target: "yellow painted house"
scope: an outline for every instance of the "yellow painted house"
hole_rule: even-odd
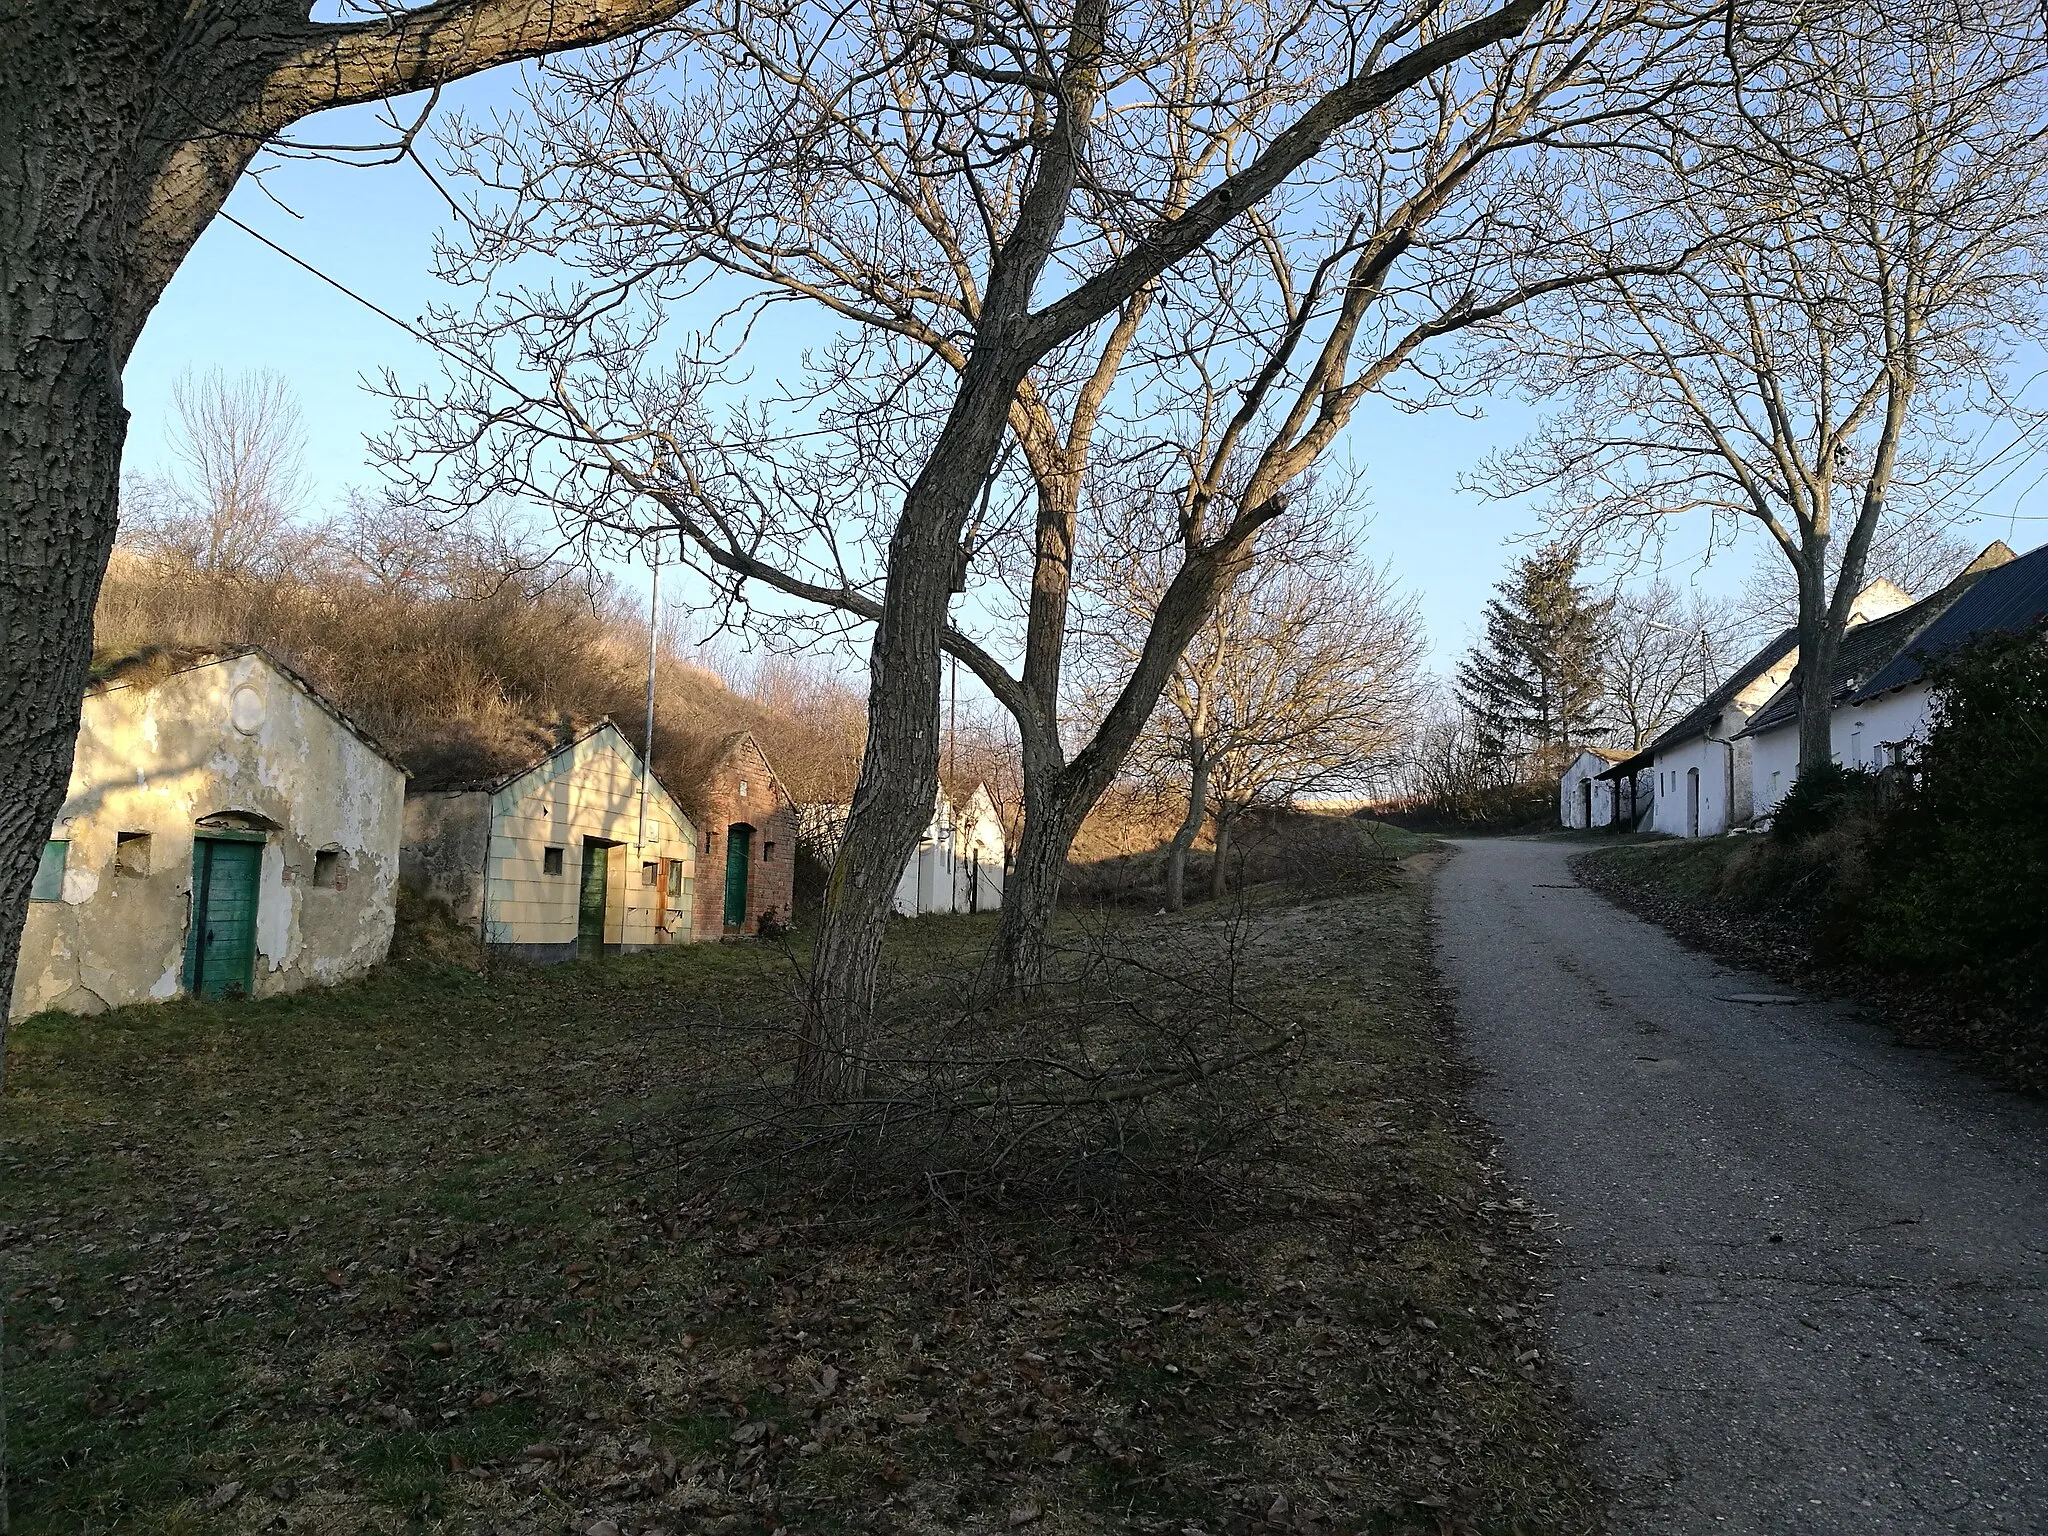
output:
[[[538,962],[647,948],[691,939],[698,836],[696,828],[615,725],[605,720],[528,765],[494,782],[412,790],[406,801],[400,881],[424,897],[446,902],[456,919],[494,950]]]

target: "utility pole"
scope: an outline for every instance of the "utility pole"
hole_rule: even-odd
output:
[[[657,542],[650,560],[651,581],[649,646],[647,670],[645,724],[643,739],[639,812],[638,843],[643,851],[646,845],[648,797],[653,741],[656,681],[659,639],[659,546]]]

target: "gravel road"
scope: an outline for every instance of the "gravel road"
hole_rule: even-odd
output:
[[[1455,991],[1466,1044],[1482,1071],[1477,1104],[1503,1135],[1510,1174],[1560,1224],[1553,1337],[1592,1426],[1596,1466],[1613,1492],[1615,1532],[2048,1533],[2048,1109],[1994,1090],[1938,1056],[1900,1049],[1842,1005],[1791,997],[1783,986],[1691,951],[1573,882],[1564,841],[1491,840],[1462,843],[1438,875],[1434,899],[1442,969]]]

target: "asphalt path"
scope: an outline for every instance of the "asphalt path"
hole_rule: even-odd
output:
[[[1902,1049],[1844,1005],[1811,999],[1693,952],[1574,882],[1568,842],[1512,839],[1464,842],[1437,875],[1434,899],[1441,964],[1480,1075],[1478,1106],[1502,1134],[1510,1175],[1558,1222],[1553,1341],[1591,1426],[1595,1465],[1613,1493],[1615,1532],[2048,1533],[2048,1109],[1997,1091],[1937,1054]]]

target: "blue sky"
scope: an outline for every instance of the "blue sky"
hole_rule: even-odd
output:
[[[319,510],[341,504],[348,486],[374,483],[363,440],[387,425],[387,410],[362,384],[388,366],[409,381],[425,378],[435,366],[430,349],[221,219],[206,232],[166,292],[131,358],[124,385],[132,420],[126,461],[130,471],[152,471],[166,459],[172,387],[184,371],[272,369],[290,382],[304,411],[310,473]],[[1420,599],[1437,667],[1447,669],[1471,639],[1490,589],[1537,523],[1530,507],[1491,502],[1459,489],[1458,480],[1490,449],[1516,439],[1536,418],[1525,405],[1507,400],[1486,403],[1479,419],[1447,411],[1408,416],[1383,407],[1362,410],[1342,450],[1364,473],[1373,506],[1370,547]],[[246,177],[226,211],[378,304],[409,321],[448,294],[429,275],[433,237],[449,215],[441,196],[415,166],[346,166],[323,161],[289,161],[265,172],[263,189]],[[1721,554],[1710,569],[1698,569],[1703,526],[1672,539],[1669,575],[1720,592],[1739,587],[1748,553]],[[2006,522],[2032,471],[1986,499],[1985,513],[1967,533],[1977,544],[2010,534],[2022,550],[2040,541],[2041,524]],[[372,142],[386,136],[366,110],[317,118],[298,131],[309,142]],[[444,94],[444,107],[510,105],[516,75],[502,70]],[[2039,515],[2039,499],[2017,510]]]

